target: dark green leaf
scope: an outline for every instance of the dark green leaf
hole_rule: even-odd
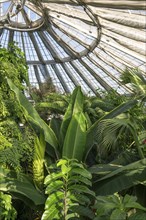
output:
[[[63,157],[79,159],[77,160],[82,161],[85,149],[86,139],[86,119],[83,113],[81,112],[79,113],[75,113],[77,114],[73,115],[67,129],[65,138],[63,146],[63,150],[62,155]]]
[[[63,206],[64,193],[59,191],[57,192],[56,192],[48,196],[48,197],[45,204],[45,209],[50,209],[51,206],[55,206],[53,205],[56,204],[60,202],[61,200],[62,202],[62,208]]]
[[[69,186],[68,189],[69,190],[71,190],[72,192],[72,190],[77,192],[78,193],[82,193],[89,194],[93,196],[95,196],[95,193],[89,189],[87,189],[89,188],[83,185],[77,185],[79,186],[73,185],[71,185],[73,186]]]
[[[91,179],[92,177],[91,173],[85,169],[79,168],[72,168],[71,173],[72,174],[78,174],[86,178]]]
[[[7,81],[11,89],[12,90],[13,90],[15,94],[17,99],[22,107],[23,107],[24,113],[27,119],[37,126],[40,129],[41,133],[43,129],[45,137],[46,142],[47,142],[52,146],[53,146],[56,151],[58,147],[58,142],[56,137],[53,131],[41,118],[35,109],[25,96],[19,90],[13,83],[10,79],[7,79]]]
[[[68,185],[71,184],[76,184],[80,183],[80,182],[85,184],[86,185],[87,185],[91,186],[92,185],[91,181],[86,178],[82,176],[76,175],[74,175],[69,178]]]
[[[142,183],[144,180],[145,182],[146,172],[146,159],[144,159],[139,161],[138,161],[122,167],[112,172],[104,177],[100,178],[98,176],[98,179],[93,185],[94,188],[96,193],[99,195],[107,195],[115,193],[113,192],[118,192],[129,188],[133,186]]]
[[[15,176],[17,175],[13,172],[11,172],[8,170],[1,168],[0,171],[0,190],[4,192],[13,194],[13,193],[18,196],[16,197],[20,199],[28,198],[31,201],[36,205],[40,205],[44,204],[45,200],[45,196],[38,191],[36,189],[33,184],[27,176],[23,174],[20,181]]]
[[[55,192],[60,190],[63,186],[63,181],[58,180],[56,181],[55,181],[49,184],[46,189],[45,192],[47,194],[52,194],[54,192],[55,194]]]
[[[87,207],[81,206],[82,205],[78,206],[73,206],[72,205],[71,210],[78,213],[79,215],[87,217],[90,219],[93,219],[94,218],[94,214],[92,210]]]
[[[56,180],[61,178],[62,176],[63,178],[63,174],[61,173],[53,173],[49,175],[45,178],[44,184],[46,185],[50,184],[50,183],[55,181]]]

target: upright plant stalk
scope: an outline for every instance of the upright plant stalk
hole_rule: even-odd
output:
[[[90,188],[92,185],[92,181],[91,183],[92,176],[90,172],[86,170],[83,165],[76,160],[62,159],[57,163],[58,170],[54,172],[49,174],[45,179],[46,191],[45,191],[48,196],[45,205],[45,210],[42,217],[42,220],[54,220],[54,219],[58,220],[62,219],[66,220],[73,219],[82,219],[82,217],[89,219],[94,219],[94,213],[91,207],[91,203],[94,198],[95,200],[95,194]]]
[[[67,217],[68,210],[67,205],[67,196],[68,182],[68,174],[67,172],[66,177],[65,176],[63,181],[64,183],[64,219],[67,220],[68,215]]]
[[[144,159],[145,158],[142,150],[141,149],[139,145],[139,143],[136,132],[135,131],[132,127],[131,130],[131,131],[133,135],[137,149],[140,159]]]

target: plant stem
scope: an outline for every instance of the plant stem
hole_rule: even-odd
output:
[[[142,160],[143,159],[145,158],[143,152],[140,147],[140,146],[137,135],[134,129],[132,127],[131,129],[135,142],[139,156]]]
[[[68,210],[67,205],[67,195],[68,181],[68,174],[69,173],[65,174],[64,179],[64,220],[67,220],[67,214]]]

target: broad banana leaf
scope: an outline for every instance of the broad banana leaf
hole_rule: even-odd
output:
[[[62,125],[61,123],[60,136],[60,141],[59,141],[61,148],[63,145],[64,141],[68,127],[71,120],[72,116],[73,115],[79,112],[82,112],[83,110],[83,102],[84,100],[83,95],[81,89],[81,87],[76,87],[72,94],[71,99],[65,114],[63,120]]]
[[[92,174],[97,174],[99,177],[99,175],[102,176],[100,175],[104,176],[112,172],[113,171],[117,170],[118,168],[123,167],[122,165],[114,164],[97,164],[99,165],[94,165],[88,169],[91,173]]]
[[[28,120],[33,124],[31,125],[35,125],[37,129],[38,129],[41,134],[42,130],[44,133],[46,143],[47,141],[54,149],[57,153],[58,143],[57,139],[53,131],[41,118],[35,109],[25,96],[22,93],[14,84],[11,80],[7,78],[8,85],[9,85],[11,90],[13,90],[16,96],[16,97],[20,104],[23,108],[24,114],[27,120]]]
[[[52,130],[53,130],[56,135],[56,136],[59,140],[60,129],[62,121],[61,119],[57,118],[52,118],[50,121],[50,126]]]
[[[70,159],[74,158],[80,161],[82,161],[85,149],[86,139],[86,119],[83,113],[81,112],[82,113],[77,113],[73,115],[67,130],[64,142],[62,153],[62,157],[66,157]]]
[[[19,199],[25,202],[28,206],[33,204],[38,205],[42,205],[44,204],[46,199],[44,194],[39,192],[34,186],[32,181],[27,177],[29,176],[23,175],[21,173],[21,178],[19,179],[16,178],[16,174],[13,172],[8,170],[1,167],[0,172],[0,191],[7,192],[5,193],[10,193]]]
[[[109,195],[129,188],[139,184],[144,184],[146,181],[146,159],[141,159],[143,160],[140,160],[125,166],[123,166],[113,171],[101,178],[97,177],[97,180],[93,183],[93,187],[97,195]]]

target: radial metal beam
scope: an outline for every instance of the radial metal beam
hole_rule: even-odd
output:
[[[46,66],[46,64],[43,64],[39,65],[40,70],[45,80],[46,79],[47,80],[50,76],[48,70]]]
[[[135,27],[133,28],[144,29],[146,27],[145,16],[141,14],[135,14],[133,10],[132,14],[131,11],[124,10],[118,11],[110,9],[99,8],[91,7],[91,8],[94,13],[94,14],[98,16],[98,18],[102,18],[106,20],[110,21],[116,24],[120,24],[124,26]],[[101,23],[102,25],[102,22]]]
[[[38,34],[40,37],[45,46],[51,54],[55,62],[61,62],[62,61],[60,57],[58,55],[54,48],[52,46],[50,41],[47,37],[44,32],[40,31],[38,31]]]
[[[105,62],[105,64],[109,65],[114,69],[120,73],[126,68],[124,64],[121,62],[116,60],[105,51],[98,48],[100,50],[98,51],[94,50],[93,52],[94,56],[96,56],[104,62]],[[88,58],[93,56],[89,56],[92,55],[92,53],[88,55]]]
[[[74,76],[71,71],[68,67],[68,66],[65,65],[65,63],[63,63],[62,66],[64,69],[66,73],[74,84],[75,86],[79,86],[80,85],[76,78]]]
[[[34,36],[33,32],[28,32],[28,34],[36,51],[38,57],[42,64],[44,64],[45,63],[42,55],[40,49],[36,40]]]
[[[39,87],[40,91],[41,89],[41,83],[42,83],[38,69],[38,65],[33,65],[34,70],[35,74]]]
[[[3,33],[3,30],[5,29],[0,29],[0,37]]]
[[[70,91],[68,87],[61,74],[56,65],[57,64],[53,64],[51,65],[55,72],[58,78],[66,93],[70,93]]]
[[[90,45],[85,42],[83,37],[80,37],[80,35],[84,36],[83,35],[81,32],[79,36],[76,36],[77,32],[76,32],[71,29],[70,31],[69,27],[67,30],[67,26],[66,28],[65,26],[63,30],[63,26],[59,25],[54,23],[54,25],[53,23],[54,27],[61,31],[61,32],[67,36],[72,40],[74,40],[84,47],[88,50],[90,49],[90,51],[93,46],[93,48],[98,44],[94,43],[97,41],[95,40],[94,39],[92,45]]]
[[[12,31],[9,31],[9,35],[8,44],[13,42],[14,33],[13,29]]]
[[[81,59],[79,60],[82,65],[90,72],[95,79],[96,80],[108,91],[109,90],[111,90],[111,86],[108,85],[100,76],[96,74],[92,68],[88,66],[86,62]]]
[[[125,65],[125,69],[126,67],[135,68],[139,65],[134,65],[132,61],[133,60],[135,60],[135,57],[131,56],[131,60],[126,58],[126,54],[127,55],[129,56],[130,55],[126,53],[120,50],[116,50],[118,49],[114,47],[111,47],[111,46],[104,43],[100,43],[100,44],[99,48],[105,52],[114,59],[116,59],[114,60],[120,62]],[[122,52],[122,54],[120,53]],[[140,70],[140,67],[139,68]]]
[[[108,38],[110,35],[110,38],[126,48],[131,50],[131,51],[135,52],[140,55],[145,56],[146,54],[145,55],[146,51],[146,44],[145,42],[137,41],[121,35],[105,29],[102,29],[102,32],[103,36],[107,36]],[[145,39],[146,41],[146,36]]]
[[[119,79],[114,76],[110,73],[112,71],[107,71],[105,67],[104,66],[104,65],[99,64],[99,62],[92,59],[90,59],[92,58],[88,56],[88,58],[90,61],[90,62],[94,64],[104,72],[114,81],[119,85],[125,89],[129,92],[131,92],[131,91],[128,87],[123,85]],[[107,64],[103,61],[103,62],[105,65]]]
[[[81,57],[80,56],[80,54],[73,50],[73,49],[70,45],[66,43],[59,37],[57,37],[59,36],[54,33],[56,32],[50,32],[49,30],[49,34],[54,38],[52,39],[55,39],[59,46],[63,48],[63,50],[73,59]]]
[[[84,81],[92,91],[94,94],[99,95],[100,95],[90,81],[85,77],[83,72],[77,67],[73,61],[70,62],[70,63],[75,70]]]
[[[48,32],[53,38],[57,43],[58,45],[62,47],[65,52],[73,59],[80,57],[79,53],[76,52],[68,45],[55,33],[51,26],[50,27],[49,29],[48,27]]]
[[[97,7],[113,8],[120,9],[125,9],[144,10],[146,9],[145,1],[143,0],[115,0],[117,1],[113,0],[103,0],[105,1],[101,0],[83,0],[81,1],[85,3],[85,4],[90,5]]]
[[[118,49],[118,50],[126,53],[144,62],[145,62],[145,56],[142,55],[134,51],[133,51],[130,49],[122,45],[118,42],[116,40],[112,39],[112,37],[107,36],[103,34],[101,40],[101,42],[103,42],[110,46],[111,46]]]
[[[101,0],[80,0],[80,2],[81,2],[90,6],[91,5],[97,7],[111,8],[122,9],[133,9],[137,10],[142,9],[140,10],[145,10],[145,1],[143,0],[115,0],[117,1],[113,0],[103,0],[105,1]],[[42,0],[43,3],[49,3],[66,4],[72,4],[76,5],[76,4],[78,1],[60,0]]]
[[[105,31],[103,30],[108,30],[113,33],[115,33],[128,38],[129,39],[135,40],[137,41],[144,42],[145,44],[146,40],[146,33],[143,29],[139,29],[135,28],[122,25],[115,22],[109,21],[105,19],[99,18],[99,20],[102,25],[101,24],[103,33]]]
[[[26,51],[24,41],[23,33],[21,31],[20,35],[21,33],[22,45],[24,53],[25,59],[26,60]],[[28,61],[26,61],[26,62],[27,62]]]

